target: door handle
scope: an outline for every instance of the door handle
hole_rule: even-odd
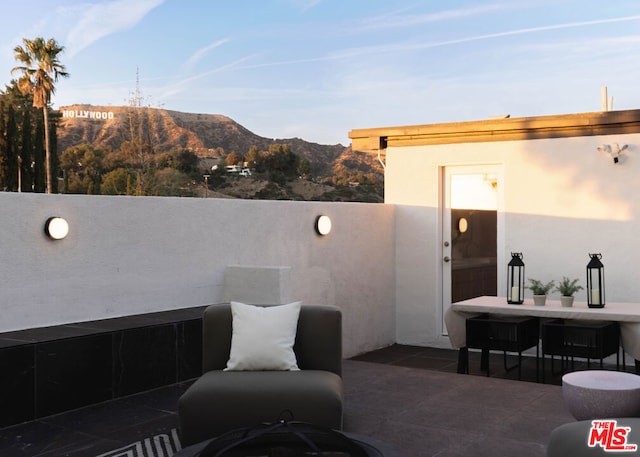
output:
[[[449,256],[446,256],[443,258],[444,262],[449,262],[451,260]]]

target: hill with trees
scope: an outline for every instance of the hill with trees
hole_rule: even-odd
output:
[[[238,198],[356,201],[381,202],[383,193],[383,170],[376,157],[341,145],[322,145],[298,139],[271,139],[258,136],[228,117],[214,114],[194,114],[147,107],[74,105],[60,108],[60,118],[57,128],[57,144],[64,183],[62,191],[72,193],[98,193],[140,195],[212,196]],[[238,169],[249,168],[251,176],[227,171],[227,165],[238,165]]]

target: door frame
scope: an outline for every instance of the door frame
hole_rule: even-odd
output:
[[[440,203],[439,214],[440,222],[439,247],[438,251],[439,255],[440,296],[441,334],[446,337],[448,334],[444,320],[445,313],[451,304],[451,262],[445,262],[445,257],[451,258],[451,249],[452,245],[451,234],[451,197],[450,193],[451,175],[456,174],[489,174],[497,180],[496,201],[497,221],[496,234],[497,289],[499,297],[504,287],[504,277],[501,266],[505,264],[504,201],[504,167],[502,163],[467,163],[465,164],[448,164],[440,166]],[[444,245],[448,242],[448,246]]]

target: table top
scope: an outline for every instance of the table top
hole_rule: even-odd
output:
[[[567,385],[589,389],[609,391],[616,390],[640,390],[640,376],[632,373],[608,370],[587,370],[568,373],[563,375],[562,380],[563,386]]]
[[[606,303],[603,308],[589,308],[586,302],[574,301],[573,307],[562,307],[559,300],[547,300],[545,306],[534,306],[532,299],[526,299],[522,305],[508,304],[506,297],[482,296],[462,301],[451,304],[452,311],[462,312],[500,314],[504,315],[541,317],[571,319],[616,321],[623,322],[640,322],[640,303]]]

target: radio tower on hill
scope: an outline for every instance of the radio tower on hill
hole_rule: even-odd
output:
[[[139,67],[137,67],[136,72],[136,85],[135,92],[130,93],[130,97],[128,101],[128,106],[133,107],[142,107],[143,98],[140,90],[139,73]]]

